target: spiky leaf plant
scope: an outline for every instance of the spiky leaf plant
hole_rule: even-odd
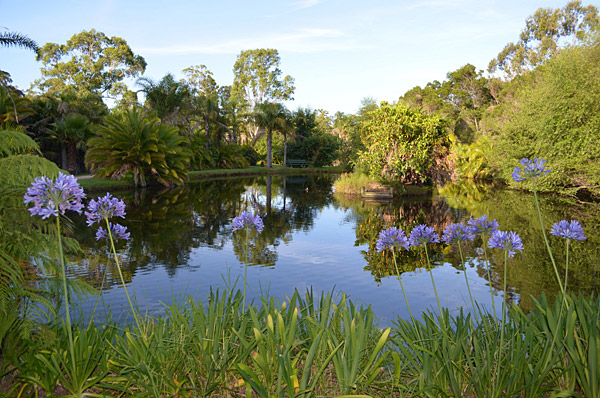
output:
[[[190,154],[184,138],[180,136],[177,129],[172,127],[161,124],[158,118],[144,115],[140,109],[134,109],[123,113],[108,116],[102,126],[97,130],[96,135],[88,141],[88,151],[86,155],[86,163],[96,176],[115,178],[132,177],[136,186],[145,186],[152,182],[157,182],[165,186],[176,185],[182,185],[187,178],[187,169],[189,164]]]

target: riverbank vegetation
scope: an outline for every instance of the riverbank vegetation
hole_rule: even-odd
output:
[[[30,38],[14,33],[0,35],[0,46],[16,45],[35,51],[42,64],[42,77],[27,94],[12,85],[9,73],[0,71],[0,392],[8,396],[184,396],[281,397],[352,396],[597,397],[600,393],[600,319],[598,295],[568,294],[569,252],[586,243],[582,226],[573,220],[556,223],[550,233],[565,241],[565,264],[559,264],[553,255],[538,201],[537,192],[554,192],[596,199],[600,197],[599,135],[600,127],[600,23],[597,9],[574,0],[561,9],[536,11],[528,20],[519,41],[508,44],[490,64],[488,76],[469,64],[447,74],[447,79],[411,89],[392,104],[365,99],[356,115],[300,108],[292,112],[283,105],[295,92],[294,78],[281,72],[279,55],[276,49],[245,50],[236,59],[232,85],[220,86],[205,65],[189,66],[179,82],[170,73],[157,81],[141,76],[147,67],[143,56],[134,54],[124,39],[89,30],[75,35],[65,44],[49,43],[39,48]],[[130,304],[129,319],[114,319],[107,309],[101,320],[73,304],[74,295],[98,294],[78,278],[67,278],[66,258],[80,252],[67,211],[83,212],[85,194],[72,174],[92,172],[95,177],[118,178],[124,186],[173,188],[200,176],[247,172],[284,170],[288,159],[304,160],[313,167],[339,166],[356,173],[342,178],[336,190],[343,191],[369,182],[424,186],[460,179],[493,179],[533,192],[541,233],[558,287],[555,299],[535,297],[528,313],[507,301],[506,273],[512,257],[524,249],[516,232],[489,230],[490,236],[476,238],[473,224],[448,224],[442,235],[445,253],[458,252],[468,288],[462,241],[477,242],[482,263],[489,266],[488,249],[499,250],[504,260],[503,285],[487,276],[491,296],[503,294],[503,309],[478,307],[473,301],[473,311],[452,312],[442,307],[385,325],[378,324],[375,312],[348,299],[343,293],[294,291],[283,301],[267,295],[251,304],[235,283],[225,290],[214,290],[206,299],[168,305],[159,317],[141,313],[127,292],[129,274],[123,272],[114,239],[128,240],[127,229],[108,218],[125,216],[123,202],[109,195],[87,203],[88,226],[98,223],[97,240],[107,239],[106,261],[115,267]],[[392,225],[381,230],[375,222],[381,240],[370,239],[368,256],[392,263],[404,291],[397,261],[405,251],[423,256],[423,267],[431,272],[429,244],[439,245],[440,232],[426,225],[413,226],[409,236]],[[248,240],[261,232],[247,227],[245,246],[235,247],[249,263],[269,255],[260,245],[250,246]],[[143,96],[124,83],[124,77],[136,78]],[[108,97],[115,103],[110,110],[102,99]],[[265,206],[270,214],[271,190]]]
[[[600,196],[597,164],[599,91],[600,21],[597,8],[572,1],[560,9],[538,9],[527,21],[518,41],[508,44],[490,63],[487,74],[468,63],[448,73],[445,81],[434,81],[400,94],[396,103],[379,103],[366,97],[355,115],[302,108],[292,111],[282,104],[295,93],[294,78],[281,72],[279,53],[274,48],[241,51],[234,65],[234,78],[231,85],[220,85],[205,64],[185,67],[181,81],[168,74],[158,80],[142,76],[147,64],[142,56],[133,53],[125,40],[91,30],[74,35],[66,44],[50,43],[40,47],[25,35],[7,34],[2,46],[18,45],[35,51],[42,65],[42,77],[25,93],[12,85],[9,72],[0,75],[0,128],[21,130],[38,143],[41,154],[72,174],[91,172],[98,177],[125,179],[139,186],[160,184],[167,187],[184,184],[192,170],[243,168],[257,164],[286,166],[287,160],[300,160],[317,167],[336,165],[368,175],[382,182],[424,185],[437,185],[460,179],[497,180],[522,189],[509,178],[513,163],[526,156],[551,159],[549,167],[561,172],[540,180],[539,190],[588,198]],[[124,78],[137,78],[134,88],[126,86]],[[136,145],[130,145],[129,132],[134,132]],[[110,98],[114,106],[109,109],[102,98]]]

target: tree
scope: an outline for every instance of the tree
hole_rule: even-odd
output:
[[[380,108],[372,113],[372,119],[365,123],[363,127],[363,142],[366,149],[360,153],[360,164],[369,174],[388,181],[398,181],[404,183],[423,183],[429,180],[441,180],[445,178],[444,160],[449,142],[442,122],[437,116],[427,116],[418,111],[412,110],[403,105],[392,105],[383,102]]]
[[[580,0],[571,1],[561,9],[540,8],[531,16],[527,19],[525,29],[521,32],[519,41],[515,43],[509,43],[490,63],[488,69],[492,73],[498,70],[506,72],[509,76],[513,77],[542,64],[555,55],[566,45],[577,45],[583,43],[590,38],[592,32],[597,32],[600,27],[600,19],[597,8],[592,5],[583,7]]]
[[[158,83],[151,79],[143,77],[137,80],[137,84],[142,87],[141,91],[145,94],[145,101],[148,109],[156,112],[158,117],[165,123],[169,123],[173,126],[181,121],[183,114],[189,111],[190,103],[192,96],[192,92],[189,86],[184,82],[177,82],[172,74],[166,74]]]
[[[22,92],[11,85],[7,84],[0,84],[0,128],[4,128],[10,125],[18,125],[23,118],[31,113],[31,105],[29,100],[24,96]]]
[[[242,119],[248,114],[248,108],[247,103],[240,95],[231,93],[231,86],[223,86],[219,88],[219,93],[220,107],[223,112],[224,122],[228,125],[229,139],[230,142],[237,143],[240,135],[240,127]]]
[[[144,187],[150,182],[155,181],[165,186],[182,185],[187,178],[187,169],[189,164],[190,154],[184,138],[180,136],[177,129],[163,124],[155,117],[145,117],[140,109],[134,109],[121,114],[111,115],[106,118],[104,124],[97,130],[96,135],[88,141],[88,150],[86,156],[86,163],[93,173],[101,177],[121,178],[125,176],[132,176],[135,184]]]
[[[43,63],[42,74],[42,79],[34,82],[42,91],[59,92],[70,86],[75,88],[76,92],[91,92],[104,97],[116,97],[126,92],[127,88],[123,81],[126,77],[135,77],[144,72],[146,65],[144,58],[134,54],[124,39],[117,37],[108,37],[103,33],[93,29],[75,35],[64,44],[48,43],[39,49],[38,58]]]
[[[4,89],[2,96],[3,107],[6,107],[5,100],[11,101],[14,115],[14,123],[19,124],[18,109],[19,106],[13,97],[13,92],[22,98],[22,93],[11,86],[12,80],[9,73],[4,71],[0,70],[0,88]],[[39,51],[39,47],[36,42],[26,36],[16,32],[5,32],[0,34],[0,46],[4,46],[8,47],[15,46],[29,49],[37,53]],[[4,115],[0,121],[0,128],[8,120],[5,112],[2,112]]]
[[[288,75],[282,78],[282,73],[279,67],[280,63],[280,58],[277,50],[273,49],[258,49],[242,51],[234,64],[234,80],[232,90],[232,95],[238,95],[247,101],[251,112],[253,112],[257,106],[265,102],[277,102],[285,100],[291,100],[295,89],[294,84],[294,79]],[[254,136],[250,138],[255,139],[258,132],[258,127],[249,127],[249,133]]]
[[[87,140],[91,134],[92,125],[101,122],[103,116],[107,113],[108,109],[99,96],[93,93],[77,93],[71,86],[59,93],[48,93],[41,96],[34,97],[31,102],[31,109],[26,118],[23,119],[22,124],[31,136],[39,142],[45,157],[54,161],[64,169],[74,174],[85,166],[82,161]]]
[[[59,142],[61,147],[61,168],[68,171],[72,174],[76,174],[78,170],[78,150],[84,150],[86,142],[91,134],[90,124],[87,118],[80,114],[73,112],[65,115],[59,120],[52,124],[50,132],[50,136]]]
[[[200,94],[207,95],[216,94],[219,88],[215,80],[214,80],[212,72],[204,65],[196,65],[184,69],[183,72],[186,76],[187,79],[181,80],[189,86],[194,94]]]
[[[255,118],[256,124],[260,127],[266,130],[267,136],[267,167],[272,168],[272,133],[275,131],[285,131],[289,126],[289,113],[285,107],[281,104],[267,102],[256,106]]]
[[[208,94],[206,95],[202,95],[195,97],[194,102],[194,108],[196,113],[201,117],[203,121],[205,134],[207,139],[207,144],[210,140],[210,121],[216,121],[220,113],[217,94]],[[217,138],[217,142],[221,141]]]

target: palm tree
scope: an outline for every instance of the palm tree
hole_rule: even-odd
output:
[[[144,187],[151,181],[155,181],[165,186],[182,185],[187,178],[187,171],[191,154],[187,146],[187,142],[179,133],[178,129],[161,123],[157,117],[145,117],[140,109],[134,109],[117,115],[111,115],[106,118],[104,124],[97,131],[97,135],[88,141],[88,150],[86,156],[86,163],[94,174],[103,177],[119,178],[132,175],[135,185]]]
[[[288,122],[289,118],[287,109],[282,104],[276,103],[267,103],[256,105],[255,116],[256,124],[262,129],[266,130],[267,136],[267,167],[272,168],[272,134],[274,132],[287,130]]]
[[[4,46],[9,47],[13,46],[20,47],[32,50],[37,54],[39,50],[39,47],[36,42],[26,36],[16,32],[5,32],[0,34],[0,46]],[[4,88],[7,96],[13,104],[13,108],[16,122],[18,125],[19,121],[17,110],[17,105],[11,94],[11,86],[9,86],[10,76],[7,72],[0,70],[0,86]]]
[[[204,124],[204,128],[207,139],[207,144],[210,137],[209,122],[217,119],[220,112],[217,95],[211,94],[207,95],[201,95],[196,98],[195,103],[196,112],[202,117]]]
[[[148,78],[139,78],[136,83],[143,88],[139,90],[145,93],[146,106],[157,113],[158,117],[164,122],[169,122],[173,127],[179,120],[181,115],[189,105],[192,95],[190,88],[187,84],[176,81],[172,74],[166,74],[158,83]]]
[[[287,142],[288,134],[290,134],[291,132],[293,142],[295,137],[294,126],[291,118],[291,114],[286,110],[286,116],[284,125],[282,130],[280,131],[284,138],[283,159],[283,165],[285,166],[287,162]]]
[[[19,124],[21,118],[32,113],[30,101],[25,97],[24,97],[22,92],[7,84],[3,84],[0,78],[0,128],[5,128],[11,125]]]
[[[85,150],[85,144],[91,133],[90,125],[86,117],[77,113],[68,113],[59,120],[52,124],[52,127],[49,131],[49,135],[60,143],[61,151],[61,168],[68,171],[74,175],[78,170],[78,150]]]

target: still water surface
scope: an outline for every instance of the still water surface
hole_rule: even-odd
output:
[[[131,233],[131,241],[118,243],[117,247],[128,287],[141,311],[156,315],[163,312],[165,304],[184,301],[189,298],[205,300],[211,289],[224,288],[235,283],[242,289],[244,264],[248,262],[248,299],[256,299],[263,291],[283,300],[297,290],[344,292],[357,304],[371,305],[382,324],[389,324],[397,317],[409,317],[392,258],[388,253],[377,253],[374,244],[380,229],[393,225],[408,230],[420,223],[431,225],[440,231],[449,224],[485,214],[498,220],[501,229],[517,231],[523,239],[525,251],[509,261],[507,297],[527,310],[532,305],[531,298],[545,292],[551,295],[557,292],[557,284],[540,232],[532,195],[472,184],[447,187],[427,197],[402,198],[386,203],[371,203],[335,194],[332,187],[336,174],[219,179],[192,183],[180,190],[161,192],[154,191],[118,193],[127,203],[127,218],[121,221]],[[600,240],[598,204],[577,204],[564,199],[542,197],[545,227],[563,218],[580,220],[589,240],[571,245],[569,285],[571,291],[599,292],[600,284]],[[81,258],[75,258],[71,272],[102,291],[97,312],[110,311],[116,319],[128,317],[128,305],[113,261],[109,261],[107,243],[94,241],[95,230],[86,227],[84,218],[76,219],[76,235],[85,253]],[[430,252],[434,277],[442,305],[454,311],[471,309],[461,260],[456,249],[436,244]],[[464,246],[467,274],[474,300],[490,310],[493,302],[499,309],[502,301],[503,253],[490,251],[492,298],[485,263],[476,252],[481,241]],[[438,307],[423,253],[401,251],[398,264],[411,308],[416,313]],[[230,220],[244,210],[260,214],[265,224],[264,232],[250,236],[248,252],[244,232],[232,232]],[[564,242],[552,236],[551,241],[558,264],[564,266]],[[83,310],[90,314],[97,301],[93,296],[82,301]]]

